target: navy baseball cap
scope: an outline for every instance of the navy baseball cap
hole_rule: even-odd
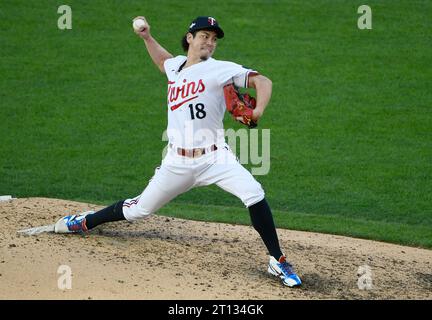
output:
[[[199,16],[193,21],[192,22],[189,27],[188,32],[194,32],[200,30],[208,30],[215,31],[217,35],[217,38],[223,38],[224,36],[224,32],[223,32],[215,18],[207,16]]]

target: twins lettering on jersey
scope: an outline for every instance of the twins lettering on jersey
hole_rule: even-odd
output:
[[[197,94],[204,92],[206,88],[202,79],[198,81],[192,81],[188,82],[184,78],[182,86],[175,86],[176,82],[168,81],[168,104],[177,103],[170,106],[171,112],[177,109],[185,103],[197,98],[199,95]]]

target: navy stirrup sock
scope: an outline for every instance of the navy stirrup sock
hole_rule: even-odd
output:
[[[280,247],[271,211],[266,199],[263,200],[249,207],[249,211],[253,227],[260,235],[271,256],[278,260],[282,254]]]
[[[123,220],[126,220],[123,214],[123,204],[124,200],[122,200],[93,214],[86,215],[86,226],[88,230],[93,228],[100,224],[107,222],[111,222]]]

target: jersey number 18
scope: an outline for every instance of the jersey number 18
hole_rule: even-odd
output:
[[[194,106],[195,105],[191,104],[189,106],[191,117],[192,121],[193,120],[196,118],[201,119],[205,118],[206,114],[205,110],[204,109],[204,104],[200,103],[199,103]]]

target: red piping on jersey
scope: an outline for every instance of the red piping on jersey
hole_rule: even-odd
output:
[[[247,72],[247,73],[245,81],[245,88],[249,87],[249,79],[252,75],[253,76],[259,75],[259,73],[255,71],[251,71]]]
[[[185,103],[194,99],[198,97],[199,96],[195,96],[191,98],[185,100],[180,103],[177,104],[170,107],[171,111],[173,111],[180,107],[181,106]]]

